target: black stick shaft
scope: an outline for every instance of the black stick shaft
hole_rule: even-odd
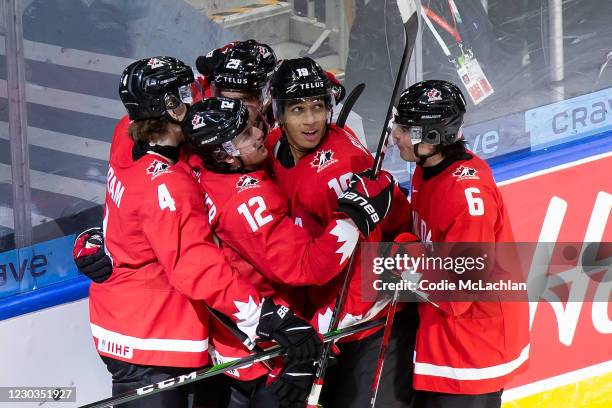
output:
[[[366,86],[364,83],[360,83],[352,90],[345,100],[341,110],[336,121],[336,125],[339,127],[344,128],[347,119],[354,105],[364,90]]]
[[[186,374],[168,379],[160,383],[153,384],[113,397],[98,401],[93,403],[80,406],[79,408],[100,408],[109,407],[141,398],[194,382],[215,376],[233,369],[241,368],[254,363],[268,360],[272,358],[284,355],[284,349],[278,345],[270,348],[260,353],[252,354],[241,359],[212,366],[212,367],[196,370]],[[359,332],[381,326],[384,322],[381,320],[375,320],[358,324],[342,329],[327,333],[324,337],[324,342],[328,343]]]

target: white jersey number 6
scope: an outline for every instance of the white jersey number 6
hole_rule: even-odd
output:
[[[481,197],[476,197],[475,194],[480,194],[480,189],[473,187],[465,189],[464,191],[467,202],[470,215],[476,216],[480,216],[484,214],[485,210],[484,206],[484,202]]]

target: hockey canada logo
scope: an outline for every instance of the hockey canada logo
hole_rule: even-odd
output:
[[[267,48],[262,46],[258,46],[258,50],[260,54],[263,58],[266,58],[270,56],[270,53]]]
[[[205,124],[203,117],[198,114],[195,114],[193,117],[191,122],[194,130],[202,127],[206,125]]]
[[[259,180],[247,175],[242,175],[239,179],[236,185],[238,192],[241,192],[247,189],[259,187]]]
[[[154,160],[147,169],[147,173],[151,175],[151,180],[155,179],[158,176],[162,174],[171,172],[171,170],[168,170],[170,166],[169,164],[158,160]]]
[[[438,101],[442,100],[441,96],[441,92],[437,89],[435,88],[431,88],[426,94],[426,95],[428,98],[428,102]]]
[[[454,171],[453,176],[457,177],[457,180],[472,179],[479,179],[479,176],[477,176],[478,171],[475,169],[468,167],[464,166],[460,166]]]
[[[324,150],[322,151],[315,152],[315,156],[310,165],[317,170],[317,174],[325,168],[334,163],[338,161],[333,158],[334,152],[331,150]]]
[[[160,60],[156,58],[152,58],[148,60],[147,64],[151,69],[155,69],[164,66],[164,63]]]

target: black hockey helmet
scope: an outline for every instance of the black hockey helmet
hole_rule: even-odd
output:
[[[461,138],[460,130],[463,124],[463,117],[466,111],[466,102],[461,90],[455,85],[449,82],[440,80],[429,80],[414,84],[404,91],[400,96],[394,120],[396,124],[411,128],[411,132],[413,136],[413,142],[421,142],[433,145],[439,145],[443,146],[452,144]]]
[[[265,44],[261,44],[253,40],[249,40],[236,43],[232,48],[227,49],[213,73],[212,80],[213,86],[219,89],[242,90],[256,90],[265,88],[276,65],[276,57],[272,48]]]
[[[311,58],[305,57],[304,58],[290,59],[282,60],[275,70],[270,83],[270,90],[273,101],[273,107],[275,118],[279,121],[286,102],[291,100],[313,98],[319,97],[324,99],[327,108],[331,111],[334,105],[334,95],[331,82],[324,70]]]
[[[213,97],[201,101],[191,106],[182,125],[182,129],[187,141],[198,150],[216,150],[221,149],[231,156],[237,156],[239,153],[232,141],[248,127],[248,110],[243,102],[239,100],[221,97]]]
[[[161,56],[139,60],[129,65],[122,74],[119,89],[119,96],[127,110],[130,120],[138,120],[163,117],[167,110],[175,109],[182,103],[191,103],[191,84],[195,79],[191,68],[180,60],[172,57]]]

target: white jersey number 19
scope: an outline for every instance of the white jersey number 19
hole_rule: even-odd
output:
[[[337,178],[333,178],[328,181],[328,186],[336,193],[338,197],[347,189],[351,180],[353,173],[349,172],[344,174]]]

